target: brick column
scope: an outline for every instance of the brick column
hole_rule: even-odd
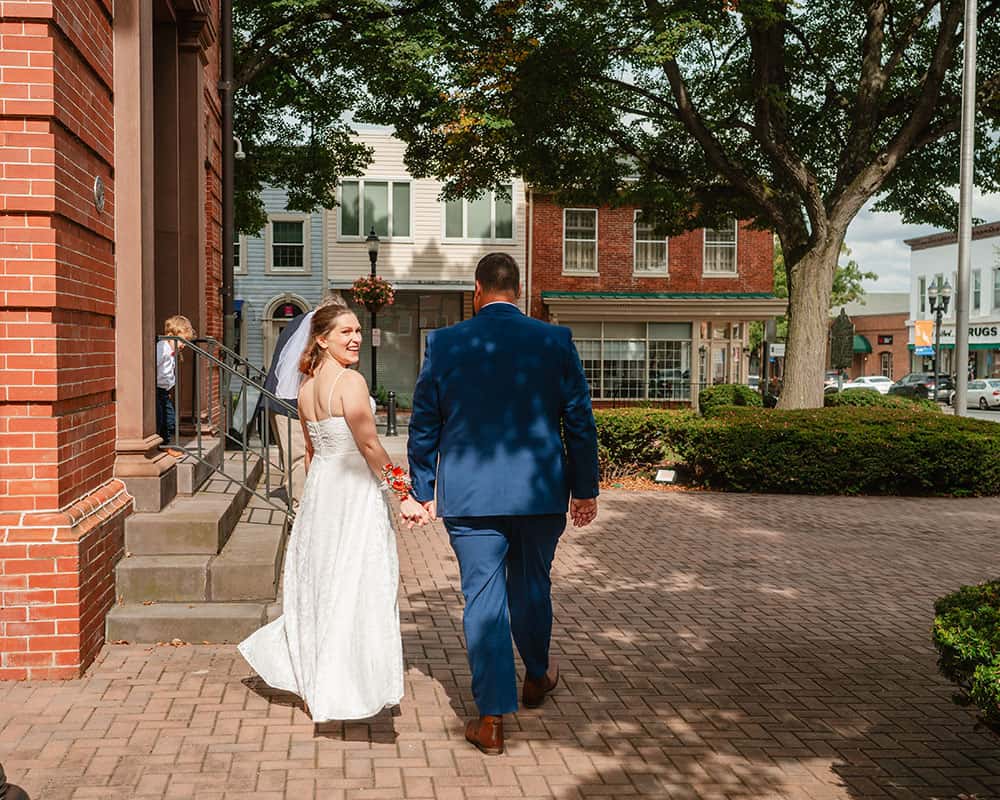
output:
[[[4,58],[0,79],[0,271],[0,552],[0,679],[75,677],[86,667],[103,641],[103,619],[114,600],[113,565],[122,553],[123,524],[132,502],[114,476],[115,397],[114,322],[115,313],[112,82],[112,31],[110,2],[57,0],[50,4],[5,4],[0,12],[0,50]],[[104,184],[103,206],[96,200],[96,181]]]

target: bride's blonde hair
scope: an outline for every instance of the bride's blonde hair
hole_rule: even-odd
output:
[[[310,343],[302,355],[299,365],[300,372],[309,377],[313,376],[323,357],[323,349],[318,342],[318,338],[329,332],[334,326],[338,318],[344,314],[353,312],[344,304],[337,302],[331,302],[317,307],[312,317],[310,329]]]

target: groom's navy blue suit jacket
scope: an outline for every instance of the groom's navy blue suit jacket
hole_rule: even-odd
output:
[[[437,514],[442,517],[561,514],[567,511],[569,495],[581,499],[598,496],[597,440],[588,387],[569,329],[526,317],[515,305],[494,302],[482,308],[476,317],[430,333],[414,394],[409,431],[408,452],[414,497],[423,502],[437,497]]]

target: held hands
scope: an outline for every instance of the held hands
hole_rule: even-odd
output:
[[[429,522],[432,518],[428,513],[425,506],[410,496],[401,501],[400,506],[401,516],[408,529],[412,529],[415,525],[421,527]]]
[[[575,528],[581,528],[587,526],[596,519],[597,513],[597,498],[578,499],[574,498],[570,502],[570,514]]]

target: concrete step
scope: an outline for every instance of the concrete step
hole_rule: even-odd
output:
[[[235,481],[215,473],[198,493],[190,497],[178,497],[162,510],[155,513],[136,513],[127,518],[125,525],[125,550],[133,555],[190,555],[197,554],[214,555],[220,552],[228,539],[251,495]],[[260,459],[253,458],[247,481],[254,487],[259,480],[261,471]],[[226,474],[242,478],[242,455],[239,461],[230,460],[225,463]]]
[[[203,448],[201,458],[208,463],[204,463],[193,456],[187,455],[176,464],[177,480],[177,494],[189,496],[195,494],[214,471],[212,468],[221,466],[224,454],[224,444],[221,438],[206,436],[202,436],[201,443]],[[186,451],[196,451],[198,444],[197,439],[193,438],[179,443],[181,448]]]
[[[212,555],[133,555],[120,560],[116,568],[116,595],[119,601],[132,604],[140,604],[144,601],[205,601],[208,595],[208,570]]]
[[[285,538],[283,524],[261,524],[241,522],[236,527],[221,553],[208,565],[209,577],[210,599],[214,601],[270,600],[275,600]]]
[[[115,605],[107,615],[106,632],[108,642],[125,641],[131,643],[146,643],[169,642],[175,639],[191,643],[237,643],[264,624],[266,607],[265,603],[158,603],[150,605]]]

